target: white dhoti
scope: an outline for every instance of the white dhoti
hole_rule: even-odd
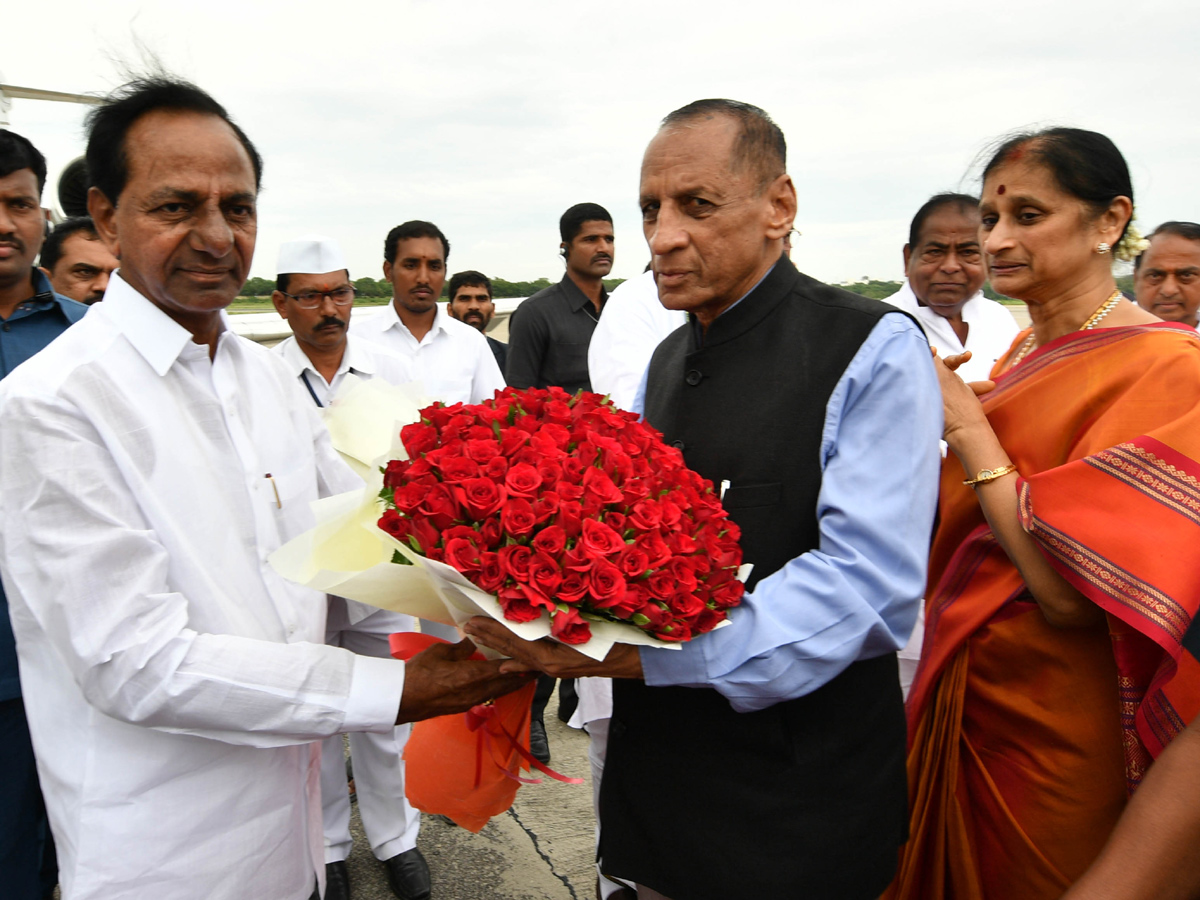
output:
[[[366,836],[377,859],[385,860],[416,846],[421,814],[408,803],[405,794],[403,751],[412,727],[405,723],[387,734],[351,733],[349,739],[358,804]],[[350,811],[342,735],[327,738],[322,745],[321,779],[325,863],[345,860],[351,852]],[[415,630],[412,616],[379,609],[354,623],[343,599],[330,597],[326,642],[361,655],[383,658],[391,656],[388,638],[391,633]]]

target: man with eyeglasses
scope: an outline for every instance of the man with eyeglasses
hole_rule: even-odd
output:
[[[284,243],[279,249],[276,289],[271,298],[277,310],[293,329],[293,336],[274,348],[318,408],[326,408],[349,374],[365,379],[377,377],[396,385],[415,380],[408,359],[347,334],[355,292],[341,248],[334,240],[321,236],[307,236]],[[383,862],[394,892],[404,900],[430,896],[429,868],[416,846],[420,817],[405,797],[403,751],[412,726],[398,725],[392,734],[356,733],[349,734],[357,797],[366,835],[375,857]],[[350,890],[346,860],[351,852],[350,807],[341,734],[322,741],[321,783],[326,875],[326,900],[349,900]],[[413,617],[330,596],[325,642],[365,656],[389,658],[389,634],[414,630]]]

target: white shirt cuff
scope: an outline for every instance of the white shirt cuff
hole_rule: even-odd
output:
[[[342,731],[386,733],[395,726],[403,691],[405,675],[405,664],[399,660],[355,655],[351,686]]]

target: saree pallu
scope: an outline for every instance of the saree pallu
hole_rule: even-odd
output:
[[[1200,601],[1200,340],[1193,331],[1166,324],[1091,330],[1067,335],[1036,350],[1018,368],[995,377],[997,388],[982,399],[988,419],[1021,476],[1017,484],[1020,519],[1057,571],[1106,613],[1107,629],[1061,629],[1050,626],[991,531],[953,455],[943,468],[938,527],[931,553],[924,652],[909,701],[910,840],[902,852],[897,877],[886,896],[898,900],[986,900],[1057,898],[1097,855],[1149,763],[1200,709],[1200,665],[1179,646]]]

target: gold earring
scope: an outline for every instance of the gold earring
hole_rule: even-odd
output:
[[[1109,244],[1105,242],[1100,242],[1096,248],[1096,252],[1102,255],[1106,255],[1110,252],[1111,248]]]

